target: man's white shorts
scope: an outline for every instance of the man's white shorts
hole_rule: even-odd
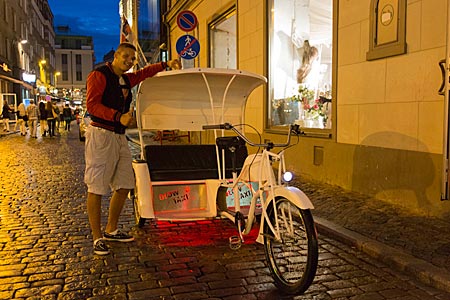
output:
[[[85,182],[88,188],[88,192],[94,194],[103,195],[108,194],[110,190],[114,191],[120,189],[133,189],[135,184],[134,174],[132,168],[132,159],[131,154],[125,134],[119,134],[100,128],[92,126],[88,126],[85,136],[86,137],[85,146],[85,159],[86,163],[85,176]]]

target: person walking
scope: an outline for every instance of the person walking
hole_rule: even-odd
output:
[[[70,131],[70,125],[73,118],[73,114],[72,110],[67,103],[63,109],[63,118],[65,122],[65,129],[66,131]]]
[[[38,107],[39,111],[39,115],[40,131],[42,137],[45,137],[48,131],[47,115],[46,108],[46,104],[44,101],[40,101]]]
[[[25,119],[23,118],[26,118],[26,108],[23,102],[22,102],[18,105],[17,109],[16,114],[17,112],[17,121],[15,125],[14,130],[15,131],[17,131],[18,127],[22,136],[25,136],[27,132],[26,133]]]
[[[46,112],[47,123],[49,132],[49,136],[51,137],[55,136],[56,118],[57,120],[58,115],[55,111],[54,106],[51,101],[47,101],[45,108]]]
[[[10,131],[10,127],[9,123],[10,119],[10,113],[13,112],[6,99],[5,98],[3,102],[2,115],[3,124],[4,126],[3,131],[9,132]]]
[[[63,114],[63,110],[65,106],[65,104],[61,100],[55,104],[55,112],[57,113],[56,122],[56,132],[58,132],[59,133],[62,122],[63,124],[64,119]]]
[[[180,62],[176,59],[149,65],[135,72],[125,73],[136,64],[136,47],[129,43],[121,43],[115,51],[113,61],[92,71],[88,76],[86,84],[87,88],[86,99],[87,110],[90,114],[91,122],[86,131],[85,154],[85,182],[87,186],[87,212],[92,233],[94,253],[98,255],[106,255],[110,253],[109,247],[103,240],[126,242],[134,241],[134,237],[118,229],[118,221],[128,194],[135,187],[135,182],[132,167],[132,158],[125,134],[125,130],[134,120],[130,106],[132,99],[131,88],[147,78],[153,76],[169,67],[173,69],[180,69]],[[113,193],[109,204],[109,212],[108,219],[103,235],[101,228],[101,202],[102,196],[108,194],[111,189]]]
[[[28,123],[29,127],[30,135],[32,138],[37,138],[37,127],[38,115],[39,115],[37,106],[35,105],[34,100],[30,100],[30,103],[26,110],[26,111],[28,118]]]

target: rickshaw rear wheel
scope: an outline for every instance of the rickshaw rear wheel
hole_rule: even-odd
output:
[[[139,210],[138,200],[136,188],[132,191],[130,193],[130,197],[133,202],[134,214],[136,225],[140,228],[144,227],[147,219],[142,217],[141,216]]]

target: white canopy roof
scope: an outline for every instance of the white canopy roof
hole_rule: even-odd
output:
[[[161,72],[153,77],[147,79],[140,84],[136,102],[138,121],[138,128],[146,130],[165,130],[176,129],[188,131],[201,131],[203,125],[225,123],[238,124],[243,123],[245,105],[248,97],[255,88],[267,82],[267,79],[263,76],[240,70],[205,68],[194,68],[189,69]]]

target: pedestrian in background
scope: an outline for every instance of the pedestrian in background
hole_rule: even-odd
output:
[[[125,73],[136,64],[136,47],[129,43],[121,43],[114,54],[113,62],[92,71],[87,78],[87,89],[86,100],[87,110],[91,117],[91,122],[86,131],[85,156],[86,165],[85,176],[85,181],[88,190],[87,201],[87,210],[94,243],[94,253],[98,255],[107,255],[110,251],[104,240],[127,242],[133,241],[134,237],[118,229],[118,221],[126,199],[130,191],[135,185],[135,181],[132,166],[132,158],[125,134],[125,130],[134,120],[130,107],[132,96],[131,88],[147,78],[153,76],[167,67],[174,69],[180,69],[180,64],[178,60],[173,60],[149,65],[135,72]],[[108,219],[103,236],[101,228],[101,203],[102,195],[107,195],[111,189],[113,193],[110,202]]]
[[[70,105],[66,104],[63,110],[63,118],[65,122],[65,129],[66,131],[70,131],[70,125],[73,118],[73,114],[72,109],[68,106]]]
[[[21,135],[24,136],[26,135],[26,129],[25,122],[24,118],[26,117],[26,110],[25,106],[23,102],[22,102],[18,105],[17,109],[16,114],[17,112],[17,121],[15,125],[14,130],[15,132],[19,128]]]
[[[38,115],[39,115],[37,106],[35,105],[34,100],[30,100],[30,105],[27,107],[26,111],[28,118],[28,123],[29,127],[30,135],[32,138],[37,138],[37,127]]]
[[[57,114],[58,115],[56,119],[56,131],[59,132],[61,126],[64,120],[63,112],[64,106],[65,108],[64,102],[60,100],[60,101],[55,104],[55,111]]]
[[[39,104],[38,108],[39,112],[40,131],[42,137],[45,137],[48,131],[47,115],[46,108],[46,104],[44,101],[40,101]]]
[[[49,132],[49,136],[51,137],[55,136],[56,118],[57,120],[58,115],[55,111],[55,107],[52,103],[51,101],[47,101],[46,106],[46,111],[47,123]]]
[[[9,132],[10,130],[9,122],[10,120],[10,113],[13,112],[6,99],[4,99],[3,103],[2,114],[2,118],[4,127],[3,131]]]

